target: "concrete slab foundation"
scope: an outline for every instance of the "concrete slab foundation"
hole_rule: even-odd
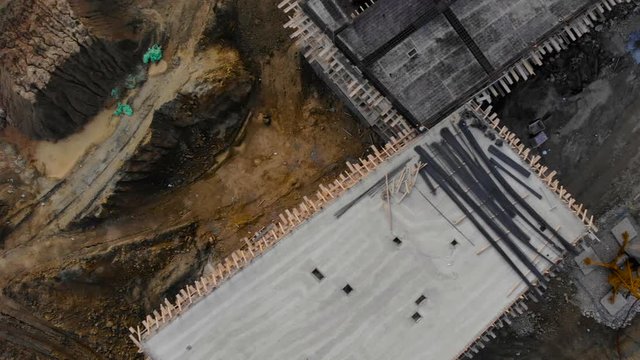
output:
[[[612,291],[608,292],[600,301],[604,308],[612,315],[617,315],[620,311],[626,307],[628,300],[621,294],[618,292],[614,298]],[[613,297],[613,302],[612,300]]]

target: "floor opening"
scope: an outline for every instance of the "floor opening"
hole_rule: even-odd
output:
[[[353,288],[348,284],[342,289],[347,295],[350,294],[353,290]]]

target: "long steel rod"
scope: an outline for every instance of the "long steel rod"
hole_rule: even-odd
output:
[[[526,169],[510,157],[501,151],[493,145],[490,145],[488,148],[489,152],[495,156],[504,163],[525,177],[529,178],[531,174],[529,170]]]
[[[490,158],[491,163],[497,167],[500,170],[506,174],[515,181],[517,182],[523,187],[529,191],[532,195],[541,200],[543,198],[542,195],[530,187],[515,175],[511,173],[508,169],[503,166],[493,158]]]
[[[431,176],[434,180],[441,188],[457,205],[465,215],[476,227],[483,236],[498,252],[508,264],[529,287],[534,287],[529,280],[513,261],[482,226],[479,222],[447,185],[447,184],[434,173],[431,166],[429,164],[420,170],[420,174],[423,179]],[[418,151],[418,146],[415,150]]]
[[[469,167],[473,173],[477,174],[484,173],[484,170],[481,165],[473,161],[470,156],[462,146],[457,139],[449,129],[445,127],[441,131],[441,135],[445,141],[449,144],[460,157]],[[478,180],[489,192],[494,194],[496,200],[503,204],[503,207],[508,214],[513,217],[517,214],[517,210],[515,207],[497,187],[490,177],[481,176]]]
[[[574,254],[578,254],[578,252],[573,245],[572,245],[552,227],[525,201],[517,193],[508,183],[491,163],[486,155],[482,150],[474,136],[469,129],[467,124],[463,119],[459,123],[460,129],[471,145],[478,154],[494,176],[511,196],[525,209],[530,216],[540,224],[549,230],[560,242],[567,250]]]
[[[455,146],[455,148],[460,156],[471,164],[470,168],[475,170],[474,172],[480,176],[479,180],[488,189],[490,193],[495,195],[497,201],[502,204],[502,208],[511,210],[513,213],[521,218],[544,239],[545,239],[558,254],[561,254],[565,251],[559,246],[548,236],[541,231],[538,226],[536,226],[515,206],[511,202],[490,176],[484,176],[487,175],[483,167],[475,161],[471,161],[473,158],[471,154],[459,144],[458,140],[447,127],[441,131],[443,138]],[[517,200],[522,200],[517,193],[507,191],[511,196],[515,198],[516,202],[521,203]],[[479,157],[487,157],[483,151],[478,152],[479,147],[473,149],[477,152]],[[493,170],[489,164],[489,171]]]

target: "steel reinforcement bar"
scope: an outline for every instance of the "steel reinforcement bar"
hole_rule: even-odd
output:
[[[582,203],[577,202],[575,198],[555,179],[556,171],[551,171],[545,166],[540,163],[541,156],[533,154],[531,149],[525,146],[518,137],[505,126],[500,126],[500,120],[497,114],[493,112],[491,106],[484,108],[473,100],[467,104],[468,109],[472,111],[478,117],[486,121],[509,146],[528,164],[530,168],[543,182],[550,190],[559,196],[559,197],[574,214],[587,226],[590,231],[597,232],[597,228],[594,222],[594,216],[588,212]]]

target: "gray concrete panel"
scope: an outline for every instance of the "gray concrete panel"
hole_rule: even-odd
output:
[[[311,11],[315,18],[321,21],[321,25],[328,30],[333,33],[341,27],[349,23],[350,19],[350,14],[344,4],[339,4],[339,2],[335,0],[306,0],[305,3],[307,9]]]
[[[353,24],[338,34],[338,37],[348,46],[358,59],[362,60],[399,34],[411,24],[430,11],[435,11],[435,6],[432,1],[416,0],[402,0],[402,6],[398,6],[397,0],[379,0],[362,14],[355,19]]]
[[[359,60],[365,60],[366,72],[371,74],[387,95],[400,103],[407,116],[422,122],[431,120],[443,111],[456,105],[482,86],[489,78],[487,71],[494,69],[499,72],[547,34],[594,0],[458,0],[450,3],[451,9],[473,41],[465,45],[459,36],[432,1],[410,0],[399,2],[392,0],[379,0],[352,21],[336,20],[335,14],[345,11],[337,1],[307,0],[309,6],[326,9],[321,11],[324,25],[332,29],[343,25],[347,26],[338,35],[340,42]],[[475,49],[476,44],[481,54],[476,54],[483,62],[485,57],[488,62],[483,68],[467,46]],[[420,22],[420,28],[416,29],[411,26]],[[329,6],[335,7],[331,16]]]
[[[418,119],[423,120],[422,114],[428,114],[437,112],[447,104],[452,102],[454,98],[450,91],[444,85],[436,73],[431,71],[425,71],[410,84],[403,89],[399,97],[404,104],[410,109]]]

